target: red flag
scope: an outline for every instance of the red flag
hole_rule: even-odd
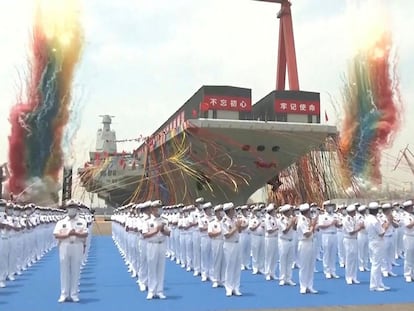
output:
[[[328,122],[329,121],[328,116],[326,110],[325,111],[325,121]]]

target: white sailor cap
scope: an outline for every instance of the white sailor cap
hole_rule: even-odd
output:
[[[242,210],[246,210],[249,209],[249,206],[247,205],[243,205],[239,208]]]
[[[205,201],[203,197],[200,197],[196,199],[195,202],[196,203],[200,204],[203,203],[205,202],[203,201]]]
[[[232,202],[228,202],[228,203],[223,204],[223,210],[226,211],[230,210],[230,209],[234,208],[234,204]]]
[[[151,202],[151,207],[157,207],[162,206],[162,201],[160,200],[156,200]]]
[[[379,203],[374,201],[375,202],[370,202],[368,205],[368,209],[374,210],[379,208]]]
[[[223,210],[223,205],[219,204],[220,205],[216,205],[214,208],[214,212]]]
[[[342,203],[338,205],[338,209],[343,209],[347,207],[348,206],[344,203]]]
[[[210,202],[208,202],[202,205],[203,210],[204,209],[211,208],[212,207],[212,203]]]
[[[299,210],[302,212],[308,211],[310,208],[309,204],[307,203],[303,203],[305,204],[302,204],[299,206]]]
[[[392,205],[394,207],[399,207],[400,205],[400,203],[398,202],[393,202]]]
[[[366,210],[366,205],[360,205],[358,208],[358,212],[361,212]]]
[[[270,212],[274,210],[275,208],[274,204],[272,203],[271,203],[266,207],[265,211],[268,212]]]
[[[142,204],[141,208],[146,208],[150,207],[152,202],[151,201],[147,201],[143,203]]]
[[[386,209],[390,209],[392,207],[391,203],[383,203],[381,206],[381,207],[383,210]]]
[[[74,200],[71,199],[69,200],[65,203],[66,208],[67,207],[74,207],[78,208],[79,206],[79,204]]]
[[[292,207],[288,204],[284,204],[286,205],[283,205],[279,207],[279,211],[282,213],[289,211],[291,208]]]
[[[403,201],[403,206],[404,208],[413,206],[413,201],[412,200],[408,200],[404,202]]]
[[[255,205],[252,210],[254,212],[261,211],[261,208],[257,205]]]
[[[335,203],[334,203],[329,200],[328,200],[324,202],[323,201],[323,206],[335,206]]]
[[[356,207],[355,204],[351,204],[347,206],[346,211],[348,212],[352,212],[356,211]]]

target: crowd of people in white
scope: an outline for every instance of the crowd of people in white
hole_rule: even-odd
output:
[[[24,205],[1,199],[0,204],[0,288],[6,287],[8,281],[13,281],[39,260],[55,246],[59,247],[61,286],[61,295],[58,301],[63,302],[70,299],[74,302],[79,302],[79,278],[81,267],[85,265],[92,236],[88,234],[93,222],[93,216],[90,208],[80,202],[70,201],[60,208],[42,207],[32,203]]]
[[[396,277],[392,267],[398,265],[395,259],[404,258],[404,277],[406,282],[412,282],[414,275],[414,218],[412,201],[388,203],[371,202],[366,205],[357,203],[346,205],[326,201],[320,206],[306,203],[296,206],[287,204],[277,207],[272,203],[235,206],[232,202],[215,205],[199,197],[194,204],[165,206],[159,201],[130,204],[116,209],[113,217],[113,238],[133,278],[137,278],[137,282],[141,291],[148,290],[147,299],[166,298],[163,287],[166,256],[187,271],[192,271],[195,277],[200,276],[202,282],[210,281],[213,287],[224,287],[226,296],[242,295],[240,288],[240,275],[242,270],[251,270],[254,275],[263,275],[266,281],[277,280],[280,286],[296,286],[292,276],[292,269],[299,268],[299,293],[318,293],[313,284],[316,260],[323,261],[323,272],[326,279],[338,279],[337,267],[344,268],[345,282],[350,285],[359,283],[358,272],[370,272],[369,290],[374,291],[385,291],[389,289],[383,282],[383,278]]]

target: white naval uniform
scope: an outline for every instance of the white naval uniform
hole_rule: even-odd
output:
[[[157,295],[163,294],[164,288],[165,263],[166,245],[166,236],[160,231],[154,235],[148,238],[143,237],[147,242],[147,250],[148,272],[148,294]],[[159,217],[155,218],[152,214],[148,220],[144,224],[143,222],[142,233],[143,234],[155,232],[163,224],[163,220]],[[164,221],[164,226],[168,226],[167,225]]]
[[[358,232],[357,238],[358,248],[358,256],[359,270],[361,271],[368,270],[369,258],[368,236],[367,233],[366,229],[363,229]],[[356,217],[358,224],[365,224],[366,215],[358,213],[357,212]]]
[[[223,246],[224,240],[222,228],[222,223],[215,215],[210,222],[208,228],[208,234],[219,234],[215,237],[211,237],[212,258],[212,262],[210,278],[213,283],[214,288],[224,283],[225,277],[225,270],[224,257]]]
[[[297,228],[298,248],[299,270],[299,274],[300,292],[303,293],[308,290],[313,291],[314,272],[315,266],[315,255],[313,243],[313,232],[308,238],[303,234],[309,232],[311,224],[311,220],[301,214],[298,218]]]
[[[3,229],[0,229],[0,283],[4,283],[9,274],[9,263],[10,251],[9,234],[9,230],[5,228],[1,228]],[[10,225],[10,223],[5,212],[1,212],[0,215],[0,222],[3,226]]]
[[[344,267],[345,262],[345,258],[344,239],[344,234],[342,224],[343,226],[343,218],[347,216],[340,213],[336,213],[337,218],[339,227],[337,229],[337,248],[338,260],[341,267]]]
[[[139,264],[138,279],[138,283],[141,289],[141,290],[145,290],[145,288],[148,284],[148,270],[147,247],[147,240],[142,237],[142,235],[140,235],[139,244],[138,249],[139,247]],[[142,233],[146,223],[150,217],[145,213],[143,213],[140,218],[138,225],[138,229],[140,233]]]
[[[225,276],[224,283],[226,291],[226,295],[230,295],[233,293],[239,296],[240,292],[241,262],[241,250],[239,240],[239,231],[237,230],[229,237],[226,238],[225,235],[232,231],[236,228],[236,220],[225,216],[222,220],[222,227],[224,239],[224,246],[223,246],[225,266]]]
[[[385,277],[388,273],[392,273],[392,263],[394,262],[395,250],[395,244],[394,246],[395,241],[394,238],[395,230],[392,223],[388,226],[388,227],[384,234],[383,253],[383,259],[381,265],[381,270]],[[388,221],[386,214],[382,214],[378,217],[382,225],[390,222]]]
[[[81,265],[85,243],[85,238],[80,238],[76,236],[70,236],[66,238],[59,240],[60,275],[61,279],[61,297],[69,297],[73,298],[78,296],[78,290]],[[52,234],[68,234],[73,229],[78,233],[87,233],[87,225],[86,221],[78,216],[70,219],[68,216],[57,222],[57,223]]]
[[[358,282],[357,278],[358,258],[358,250],[357,233],[351,234],[353,232],[357,229],[359,225],[356,219],[356,216],[353,217],[349,215],[346,215],[343,220],[343,229],[345,257],[345,279],[348,284],[352,284],[353,281]]]
[[[200,240],[201,250],[201,271],[202,279],[206,281],[209,276],[209,274],[211,267],[211,240],[208,234],[208,226],[213,217],[203,214],[199,219]]]
[[[264,219],[261,217],[255,216],[250,219],[249,225],[249,229],[251,233],[251,237],[252,259],[252,264],[253,274],[264,273],[264,265],[265,247],[264,243],[265,227]]]
[[[414,228],[406,228],[410,223],[414,221],[414,217],[412,214],[405,212],[403,216],[402,215],[402,220],[404,228],[404,237],[403,235],[404,252],[405,256],[404,261],[404,277],[410,279],[414,278]]]
[[[195,276],[199,274],[201,270],[201,249],[200,232],[198,228],[199,224],[199,219],[201,216],[201,212],[197,209],[192,212],[193,229],[192,230],[193,258],[193,264],[194,274]]]
[[[395,219],[399,226],[395,231],[394,237],[395,249],[395,259],[401,258],[403,257],[404,247],[403,238],[405,230],[405,227],[403,223],[403,217],[405,213],[404,211],[400,210],[393,210],[393,218]]]
[[[337,244],[337,229],[335,225],[330,225],[329,227],[324,229],[320,228],[319,229],[321,233],[322,240],[323,258],[323,269],[326,276],[328,277],[336,275],[336,266]],[[337,220],[337,215],[333,214],[325,213],[318,216],[318,225],[327,225],[331,224],[335,220]]]
[[[369,256],[371,264],[370,281],[370,290],[376,290],[384,287],[382,279],[381,268],[381,264],[383,257],[383,238],[384,230],[382,227],[380,222],[376,216],[372,215],[367,215],[365,219],[365,226],[367,233],[368,238]]]
[[[278,229],[277,218],[267,213],[265,220],[265,254],[264,269],[265,275],[267,279],[276,279],[276,271],[277,261],[279,256],[278,243]],[[268,230],[277,230],[269,234]]]
[[[194,215],[190,214],[188,216],[184,218],[186,228],[187,226],[191,226],[184,230],[185,244],[185,252],[186,256],[185,259],[187,271],[191,271],[193,268],[194,260],[193,262],[194,257],[193,246],[193,231],[196,229],[193,227],[194,221],[193,216]]]
[[[251,233],[248,227],[249,222],[249,218],[248,217],[241,214],[239,217],[241,224],[244,228],[240,234],[240,238],[242,262],[241,267],[242,265],[242,269],[250,269],[251,265],[250,266],[251,246],[251,236],[250,238]]]
[[[279,277],[280,281],[288,282],[292,280],[292,266],[294,261],[295,251],[295,244],[294,239],[295,231],[292,226],[287,232],[284,232],[289,225],[290,221],[292,221],[292,217],[288,217],[283,215],[278,219],[279,233],[278,237],[279,257],[279,269],[280,275]]]

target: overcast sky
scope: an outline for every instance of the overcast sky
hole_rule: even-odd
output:
[[[74,91],[75,97],[81,99],[81,124],[74,144],[76,148],[76,164],[81,165],[88,157],[88,151],[94,148],[96,131],[100,124],[99,114],[110,114],[116,116],[113,126],[117,132],[118,139],[128,139],[150,134],[202,85],[231,85],[251,88],[254,103],[274,89],[277,48],[278,22],[276,16],[278,5],[247,0],[84,0],[82,21],[84,25],[86,38],[83,56],[77,72]],[[373,0],[293,0],[292,10],[301,90],[321,92],[322,112],[326,109],[331,123],[336,124],[336,118],[330,97],[340,104],[341,79],[354,52],[350,27],[352,20],[347,11],[348,3],[359,4]],[[15,102],[18,73],[22,71],[26,60],[28,36],[31,21],[33,0],[3,1],[0,13],[0,162],[7,161],[7,136],[10,130],[8,116],[10,108]],[[405,107],[405,116],[414,116],[414,66],[413,55],[414,41],[412,37],[414,4],[413,0],[398,0],[392,1],[376,0],[376,4],[386,2],[395,42],[399,56],[399,72]],[[413,180],[413,174],[403,173],[391,175],[391,169],[399,150],[410,142],[414,152],[414,123],[406,117],[393,148],[385,151],[389,155],[384,162],[384,173],[393,183]],[[136,144],[119,144],[118,150],[131,150]]]

